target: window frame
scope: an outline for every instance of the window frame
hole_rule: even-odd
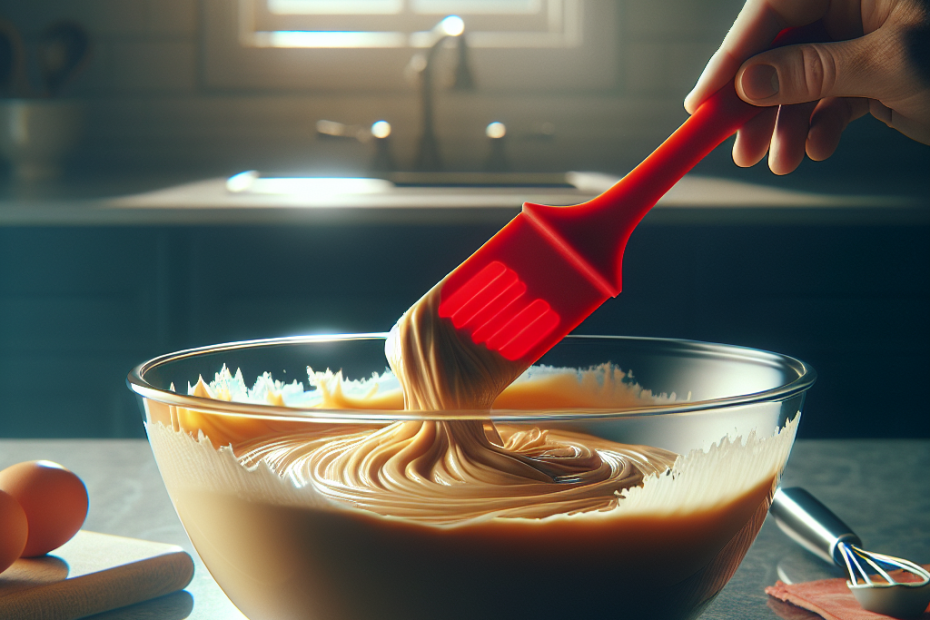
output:
[[[265,7],[264,0],[203,0],[202,78],[206,89],[257,91],[382,92],[410,91],[410,86],[404,79],[404,70],[414,52],[433,43],[429,31],[417,31],[390,37],[398,33],[385,32],[383,44],[366,47],[283,46],[275,43],[273,33],[289,32],[267,28],[306,27],[312,15],[275,15]],[[525,20],[518,15],[504,21],[507,30],[492,31],[479,29],[492,18],[459,13],[466,21],[466,39],[472,71],[479,90],[521,92],[529,91],[550,92],[570,89],[609,90],[617,86],[617,4],[608,0],[537,0],[543,10]],[[417,25],[436,24],[445,14],[421,14]],[[336,30],[341,22],[337,19],[316,21]],[[358,23],[374,23],[379,16],[362,16]]]

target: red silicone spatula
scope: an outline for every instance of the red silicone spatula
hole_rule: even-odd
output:
[[[521,213],[447,277],[440,292],[439,317],[450,321],[474,342],[528,367],[573,329],[605,301],[621,292],[621,265],[625,247],[634,228],[659,199],[699,161],[763,109],[743,102],[736,94],[732,81],[711,97],[641,164],[600,196],[576,206],[556,207],[525,203]],[[784,32],[775,44],[788,43]]]

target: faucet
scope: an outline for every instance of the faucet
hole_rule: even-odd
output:
[[[433,83],[434,61],[439,51],[448,39],[453,38],[457,43],[457,64],[452,88],[456,90],[469,90],[474,87],[467,61],[467,51],[464,34],[464,22],[459,16],[451,15],[438,22],[431,32],[433,42],[425,53],[419,52],[412,57],[408,67],[419,75],[419,82],[421,106],[421,133],[414,168],[419,171],[438,171],[444,169],[437,139],[435,133],[433,107]]]

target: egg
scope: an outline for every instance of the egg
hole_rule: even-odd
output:
[[[42,460],[19,463],[0,471],[0,490],[4,491],[17,501],[24,512],[28,526],[28,535],[21,557],[33,557],[43,555],[61,546],[73,537],[81,527],[86,517],[88,508],[88,497],[85,485],[78,476],[57,463]]]
[[[7,493],[0,490],[0,573],[13,564],[20,556],[26,544],[28,532],[27,519],[24,511],[16,499]]]

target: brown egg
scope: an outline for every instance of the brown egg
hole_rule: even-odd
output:
[[[19,503],[8,493],[0,491],[0,574],[20,557],[26,543],[28,532],[27,519],[25,513]]]
[[[0,471],[0,488],[17,500],[25,513],[28,524],[28,537],[21,557],[31,557],[43,555],[62,545],[73,537],[85,520],[88,507],[87,491],[82,481],[75,474],[56,463],[42,460],[19,463]]]

